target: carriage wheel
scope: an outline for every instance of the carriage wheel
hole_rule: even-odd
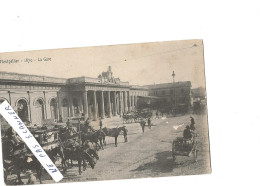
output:
[[[197,162],[197,150],[194,150],[194,154],[193,152],[194,156],[194,161]]]
[[[195,146],[193,151],[194,161],[197,162],[197,153],[198,149],[197,151],[197,146],[195,142]]]
[[[175,153],[175,144],[173,142],[172,147],[172,152],[173,162],[173,166],[175,163],[176,158]]]
[[[7,179],[7,173],[5,167],[4,169],[4,180],[6,183]]]

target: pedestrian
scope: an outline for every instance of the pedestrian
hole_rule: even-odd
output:
[[[67,129],[71,128],[70,127],[70,120],[68,118],[66,124],[67,125]]]
[[[151,128],[151,118],[148,118],[148,124],[150,130]]]
[[[140,122],[141,127],[142,129],[143,134],[144,133],[145,125],[146,122],[142,119]]]
[[[102,126],[103,126],[101,117],[100,120],[99,124],[100,130],[102,130]]]
[[[159,114],[157,109],[156,114],[156,118],[160,119],[159,118]]]
[[[59,115],[59,123],[62,123],[63,122],[62,117],[63,116]]]

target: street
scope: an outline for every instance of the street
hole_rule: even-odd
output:
[[[84,181],[122,179],[151,177],[172,176],[183,175],[202,174],[210,172],[210,163],[208,137],[208,131],[206,119],[206,116],[194,116],[198,133],[197,142],[198,140],[198,161],[195,163],[193,157],[184,157],[178,156],[175,164],[173,164],[171,152],[172,141],[177,137],[181,137],[184,129],[186,125],[190,124],[189,114],[184,116],[151,120],[153,125],[150,130],[146,125],[144,134],[142,131],[139,123],[125,124],[128,130],[128,142],[124,142],[123,136],[119,136],[118,141],[118,147],[114,147],[114,138],[110,137],[106,137],[107,144],[104,148],[104,150],[99,150],[100,159],[97,163],[94,169],[89,168],[80,175],[79,176],[77,167],[69,169],[67,173],[63,174],[65,178],[61,182],[74,181]],[[114,122],[113,125],[116,126],[122,123],[118,118],[117,122]],[[177,126],[182,125],[176,131],[172,126]]]
[[[176,162],[173,165],[172,153],[171,155],[172,141],[178,137],[182,137],[183,130],[190,122],[190,116],[189,115],[167,118],[153,119],[151,130],[146,125],[144,134],[139,123],[123,124],[127,127],[128,133],[128,142],[125,143],[122,134],[118,138],[118,147],[115,147],[114,142],[114,138],[110,137],[106,137],[106,141],[107,143],[103,150],[98,151],[100,159],[98,160],[94,170],[89,167],[79,176],[78,171],[77,162],[74,162],[74,167],[68,169],[66,173],[62,172],[64,178],[61,182],[89,181],[102,180],[124,179],[135,178],[153,177],[174,176],[181,175],[204,174],[210,172],[210,162],[208,136],[208,130],[206,116],[195,115],[194,118],[196,123],[195,125],[198,135],[196,139],[198,144],[198,155],[197,162],[194,161],[193,156],[187,157],[181,156],[177,156]],[[109,121],[104,121],[104,125],[110,127],[122,126],[121,118],[117,118]],[[42,179],[44,183],[52,183],[50,176],[45,173]],[[93,125],[99,125],[96,121]],[[61,172],[62,168],[58,165]]]

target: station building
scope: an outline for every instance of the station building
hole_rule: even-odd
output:
[[[168,107],[187,111],[190,107],[192,103],[191,92],[191,81],[179,82],[175,82],[174,79],[175,74],[173,73],[173,83],[156,84],[143,86],[131,85],[127,82],[123,82],[118,78],[114,77],[110,65],[107,71],[102,73],[96,78],[87,77],[83,76],[70,79],[43,76],[3,72],[0,71],[0,103],[6,100],[14,109],[25,123],[30,123],[36,125],[50,124],[58,121],[66,122],[67,119],[77,118],[81,117],[88,118],[95,121],[99,118],[108,118],[123,114],[137,109],[138,103],[154,101],[156,105],[160,104],[164,108]],[[5,128],[2,123],[5,123],[5,119],[1,118],[2,130]]]
[[[111,117],[135,110],[137,105],[137,100],[139,96],[148,96],[148,89],[142,86],[130,85],[129,82],[123,82],[118,78],[114,78],[110,66],[107,71],[100,74],[97,78],[86,77],[68,78],[70,79],[43,76],[22,74],[6,72],[0,72],[0,103],[6,100],[12,106],[19,116],[24,122],[28,122],[34,125],[41,125],[45,123],[62,120],[64,122],[69,118],[85,116],[83,117],[95,120],[102,118]]]

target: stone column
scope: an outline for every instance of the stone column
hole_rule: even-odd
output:
[[[96,95],[96,91],[93,91],[93,99],[94,113],[93,112],[94,116],[93,120],[97,120],[97,104]]]
[[[132,106],[132,110],[135,110],[134,101],[134,95],[132,93],[131,99],[132,97],[131,101],[132,100],[131,102],[133,103],[131,104]]]
[[[103,91],[101,91],[101,111],[102,109],[101,118],[104,119],[105,117],[105,113],[104,102],[104,98]]]
[[[127,91],[124,91],[124,104],[125,110],[124,108],[125,112],[125,114],[128,110],[127,99]]]
[[[128,90],[127,95],[127,100],[128,110],[130,113],[131,109],[131,105],[130,92]]]
[[[113,110],[114,108],[114,116],[118,115],[117,114],[117,110],[116,107],[117,109],[116,100],[116,91],[114,91],[114,100],[113,101],[114,105]]]
[[[62,116],[61,111],[61,105],[59,95],[57,91],[57,100],[56,98],[57,105],[58,117],[57,118],[59,122],[60,119],[61,114]]]
[[[28,103],[29,101],[28,105],[29,113],[29,118],[30,122],[32,122],[31,111],[31,102],[30,95],[30,91],[27,91],[28,97]],[[10,102],[10,104],[11,104],[11,103]]]
[[[69,117],[73,117],[74,115],[73,105],[73,101],[71,95],[69,95],[69,100],[68,98],[69,102]]]
[[[83,96],[79,95],[79,101],[78,106],[79,104],[79,110],[81,114],[83,111],[82,97]],[[80,116],[81,118],[81,115]]]
[[[134,96],[135,100],[134,98],[134,104],[136,108],[137,105],[137,96],[136,92]]]
[[[110,91],[108,91],[108,117],[111,117],[112,113],[111,115],[111,104],[110,95]]]
[[[83,101],[84,115],[86,120],[89,116],[88,111],[88,93],[87,95],[88,91],[84,91],[83,94]]]
[[[9,100],[8,101],[10,105],[14,108],[12,105],[11,97],[11,93],[12,92],[8,91]]]
[[[119,105],[118,103],[119,107],[119,114],[122,115],[122,102],[121,104],[122,100],[121,97],[121,92],[119,90],[119,97],[118,95],[119,99]]]
[[[44,106],[45,118],[46,119],[48,119],[47,114],[47,104],[46,97],[46,93],[47,92],[43,91],[44,97],[44,104],[43,102]]]
[[[124,92],[122,90],[121,95],[122,100],[121,98],[122,102],[121,101],[122,104],[122,113],[125,113],[125,103]]]

